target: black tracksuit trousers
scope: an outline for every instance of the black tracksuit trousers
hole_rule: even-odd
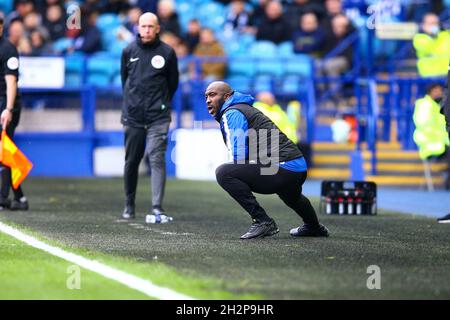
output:
[[[319,224],[316,213],[310,202],[302,193],[302,186],[307,176],[307,172],[295,172],[284,169],[280,167],[276,174],[272,175],[262,175],[261,172],[262,165],[256,164],[243,164],[227,163],[220,166],[216,169],[216,177],[219,185],[231,195],[250,215],[255,221],[266,221],[270,219],[264,209],[260,206],[252,192],[263,194],[277,194],[284,203],[298,214],[303,220],[305,224],[315,226]]]

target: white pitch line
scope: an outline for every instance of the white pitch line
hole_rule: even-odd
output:
[[[194,298],[181,294],[166,288],[157,286],[148,281],[114,268],[108,266],[96,261],[90,260],[81,256],[68,252],[56,247],[51,246],[43,242],[1,222],[0,223],[0,231],[5,233],[31,246],[49,253],[70,262],[78,265],[83,268],[97,273],[105,277],[116,281],[123,284],[128,287],[141,292],[151,297],[163,300],[194,300]]]

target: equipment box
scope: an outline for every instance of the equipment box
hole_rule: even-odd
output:
[[[326,180],[322,182],[321,189],[320,212],[324,214],[353,215],[377,215],[377,205],[376,201],[377,194],[376,185],[374,182],[360,181],[328,181]]]

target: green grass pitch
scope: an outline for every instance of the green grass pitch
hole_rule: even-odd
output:
[[[331,234],[329,238],[296,239],[289,236],[289,229],[300,224],[300,219],[275,196],[257,196],[261,203],[278,224],[281,232],[274,237],[247,241],[239,240],[239,236],[247,230],[251,222],[247,214],[214,182],[169,180],[166,187],[165,209],[175,218],[172,223],[160,225],[145,225],[144,218],[150,206],[150,184],[148,177],[140,177],[137,199],[137,219],[130,224],[119,220],[123,206],[123,185],[121,179],[54,179],[30,178],[24,185],[31,207],[29,212],[0,211],[0,221],[16,227],[48,243],[101,262],[187,295],[203,299],[450,299],[450,274],[449,225],[438,225],[434,219],[382,211],[376,216],[318,216],[329,229]],[[81,290],[70,290],[66,288],[67,270],[70,263],[28,246],[4,234],[0,234],[0,299],[145,299],[149,297],[127,287],[86,270],[82,270]],[[380,266],[381,273],[381,289],[369,290],[366,285],[368,277],[367,268],[372,265]],[[318,199],[312,199],[317,209]]]

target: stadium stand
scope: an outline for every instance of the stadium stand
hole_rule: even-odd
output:
[[[319,58],[294,53],[292,40],[277,44],[267,41],[256,41],[255,36],[260,20],[256,14],[264,14],[258,0],[246,1],[244,10],[251,12],[248,29],[225,32],[224,25],[232,6],[221,1],[207,0],[174,0],[174,7],[180,24],[182,36],[176,41],[183,42],[189,21],[197,18],[201,26],[211,28],[224,49],[227,56],[217,59],[227,64],[226,80],[237,90],[254,94],[260,91],[270,91],[275,93],[282,106],[286,106],[287,101],[294,99],[302,102],[303,125],[309,133],[304,137],[314,143],[318,153],[322,150],[319,143],[331,143],[330,123],[337,117],[347,113],[357,119],[359,135],[357,143],[350,150],[359,150],[363,145],[375,160],[370,166],[370,177],[376,175],[376,162],[378,158],[376,145],[382,143],[383,148],[390,145],[395,152],[416,152],[416,147],[412,141],[413,124],[411,111],[415,100],[423,91],[420,87],[440,79],[421,78],[417,71],[417,58],[412,45],[412,38],[402,38],[382,39],[370,25],[376,22],[393,23],[411,22],[416,24],[420,33],[420,23],[424,14],[436,9],[419,1],[389,1],[383,8],[378,1],[364,0],[341,0],[341,12],[350,19],[355,29],[343,42],[342,47]],[[77,34],[76,30],[66,30],[66,35],[51,43],[54,56],[63,56],[65,63],[65,87],[83,92],[80,102],[84,104],[94,103],[94,106],[82,106],[87,110],[99,110],[103,112],[119,113],[121,84],[119,69],[121,51],[131,39],[122,37],[121,32],[126,27],[128,2],[124,0],[117,14],[105,9],[106,1],[91,2],[77,1],[64,2],[63,13],[70,4],[77,4],[90,10],[99,10],[96,26],[101,32],[102,50],[89,55],[71,51]],[[181,83],[182,93],[174,105],[177,126],[191,127],[192,123],[180,119],[206,120],[208,116],[203,109],[203,97],[204,81],[198,71],[187,72]],[[318,64],[349,48],[353,51],[351,68],[335,78],[318,74]],[[443,27],[449,26],[450,16],[450,0],[443,0],[441,10],[435,13],[439,16]],[[7,20],[16,17],[12,0],[0,0],[0,10]],[[193,62],[202,63],[200,59],[182,55],[180,65],[186,66]],[[44,11],[40,11],[42,1],[36,1],[35,9],[41,13],[43,26],[46,19]],[[112,90],[113,94],[105,100],[100,90]],[[329,177],[329,170],[322,175],[312,171],[310,175],[320,178]],[[379,128],[368,126],[368,117],[379,124]],[[281,1],[286,11],[292,1]],[[30,30],[26,30],[23,40],[26,42]],[[376,114],[369,105],[378,107]],[[85,87],[91,86],[98,88],[91,91]],[[336,160],[342,155],[342,150],[338,151]],[[366,169],[370,165],[362,164]],[[348,163],[349,175],[351,167]],[[339,85],[333,87],[330,83]]]

